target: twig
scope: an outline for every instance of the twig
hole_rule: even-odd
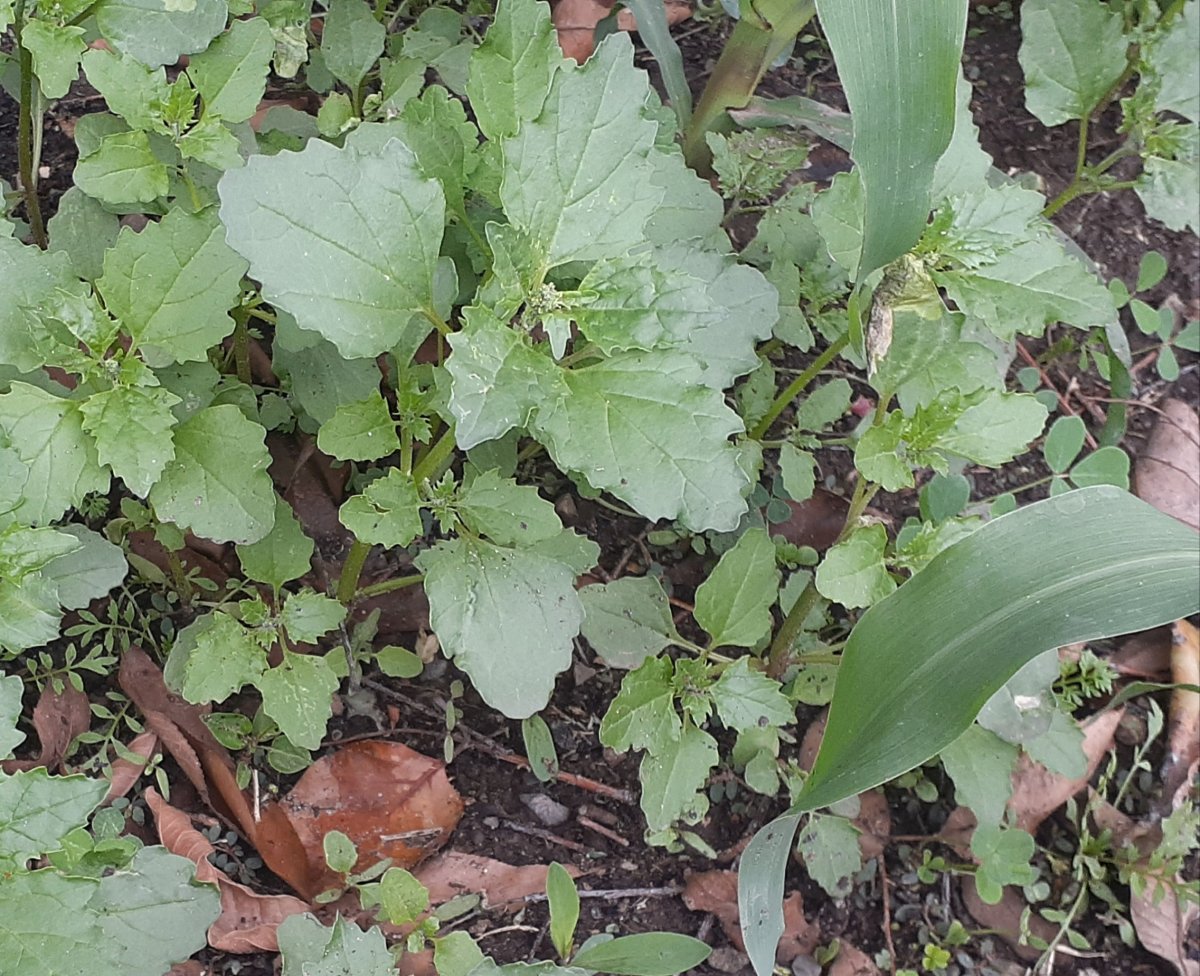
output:
[[[890,881],[886,866],[886,851],[880,854],[878,858],[882,890],[883,929],[885,938],[885,942],[889,957],[889,969],[892,976],[896,976],[896,955],[892,932],[892,923],[890,903]]]
[[[615,900],[625,898],[670,897],[681,894],[684,890],[684,886],[674,885],[672,886],[637,888],[611,889],[585,889],[577,891],[580,899],[592,899]],[[543,892],[525,896],[524,901],[534,903],[546,901],[547,897]]]
[[[577,852],[585,854],[591,854],[593,850],[578,842],[561,837],[545,829],[508,820],[501,820],[501,825],[515,832],[539,838]]]
[[[1073,409],[1065,397],[1060,393],[1043,368],[1021,342],[1017,341],[1016,347],[1019,354],[1026,363],[1037,371],[1042,381],[1055,395],[1065,414],[1069,416],[1077,416],[1077,412]],[[1092,451],[1096,450],[1098,445],[1091,433],[1085,429],[1085,442]]]
[[[609,828],[599,823],[584,815],[578,815],[577,820],[580,825],[596,832],[623,847],[629,847],[630,843],[627,839]]]

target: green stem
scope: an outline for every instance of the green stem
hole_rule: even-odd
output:
[[[804,390],[808,385],[847,345],[848,336],[842,336],[834,342],[777,396],[764,416],[748,434],[751,439],[761,439],[772,424],[798,394]]]
[[[339,602],[346,606],[352,602],[356,594],[359,580],[363,567],[372,547],[368,544],[356,539],[352,545],[341,570],[337,586],[336,597]]]
[[[424,578],[423,573],[410,576],[399,577],[386,580],[360,588],[354,596],[354,600],[368,599],[421,583]]]
[[[433,309],[426,308],[421,311],[438,331],[442,335],[447,337],[453,334],[453,331],[446,321],[439,316]]]
[[[400,432],[400,466],[402,474],[411,478],[413,459],[413,438],[411,433],[407,428],[402,428]]]
[[[412,474],[413,480],[418,486],[437,477],[442,471],[444,466],[449,460],[456,446],[453,427],[448,427],[433,445],[416,464]]]
[[[249,351],[249,334],[247,326],[248,310],[238,309],[234,313],[235,326],[233,337],[233,348],[238,380],[248,386],[252,383],[252,378]]]
[[[25,23],[26,0],[17,0],[14,12],[15,42],[19,52],[20,96],[18,124],[18,174],[26,208],[26,213],[34,243],[43,250],[47,249],[48,241],[36,187],[37,165],[34,149],[35,117],[41,114],[34,111],[34,78],[31,52],[20,43]]]

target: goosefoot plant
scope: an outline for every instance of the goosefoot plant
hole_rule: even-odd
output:
[[[608,746],[642,750],[642,805],[652,842],[704,844],[688,827],[707,813],[706,779],[719,761],[716,722],[738,733],[732,760],[760,792],[793,791],[794,810],[756,838],[743,859],[742,918],[755,967],[768,971],[779,929],[783,866],[802,812],[829,807],[939,754],[1025,662],[1054,645],[1155,625],[1193,611],[1198,584],[1195,535],[1113,486],[1087,486],[983,524],[954,493],[924,491],[921,516],[894,538],[866,510],[876,493],[914,487],[921,471],[1005,464],[1041,435],[1048,411],[1034,396],[1006,391],[1004,343],[1058,321],[1117,334],[1114,300],[1044,222],[1040,194],[993,178],[969,118],[969,87],[959,78],[963,5],[939,0],[904,18],[863,0],[818,9],[851,106],[853,170],[823,190],[802,183],[775,200],[762,159],[796,148],[709,132],[704,140],[723,186],[765,212],[745,253],[731,253],[721,198],[683,163],[676,117],[659,102],[624,35],[609,36],[582,67],[561,58],[544,4],[504,0],[479,45],[455,12],[432,8],[400,34],[362,0],[332,0],[311,52],[308,5],[276,2],[232,23],[224,0],[161,11],[105,0],[91,7],[13,8],[23,132],[81,68],[111,109],[78,119],[76,184],[40,229],[31,154],[21,153],[26,226],[0,238],[0,543],[0,642],[11,660],[58,637],[63,611],[107,594],[128,573],[128,526],[149,525],[168,551],[182,548],[185,534],[234,546],[246,579],[226,593],[184,595],[197,614],[171,644],[165,677],[189,702],[219,702],[248,686],[294,750],[320,746],[336,689],[369,656],[403,674],[413,657],[352,646],[347,613],[361,600],[421,584],[440,646],[495,709],[526,720],[546,705],[581,633],[611,665],[631,669],[600,730]],[[600,555],[522,475],[534,472],[706,541],[723,554],[694,601],[699,643],[678,633],[659,582],[632,578],[575,588]],[[339,522],[353,538],[328,586],[310,571],[316,545],[268,475],[267,430],[313,434],[316,449],[354,472]],[[824,448],[852,450],[858,474],[841,538],[825,555],[775,542],[761,508],[811,495]],[[827,701],[836,688],[822,752],[807,778],[776,758],[797,701]],[[316,118],[278,107],[250,127],[269,69],[292,76],[306,60],[308,85],[329,93]],[[838,354],[865,371],[877,405],[862,429],[832,431],[851,400],[844,378],[814,385]],[[99,532],[59,521],[112,489],[123,482],[122,515]],[[825,348],[780,390],[773,353]],[[363,585],[363,566],[378,546],[411,570]],[[844,818],[822,813],[805,822],[811,836],[848,838]],[[260,337],[279,385],[253,381],[250,353]],[[84,50],[79,25],[91,17],[111,50]],[[152,217],[141,232],[117,226],[128,212]],[[865,608],[844,643],[831,635]],[[903,78],[880,76],[878,64],[903,65]],[[171,81],[163,69],[192,55]]]

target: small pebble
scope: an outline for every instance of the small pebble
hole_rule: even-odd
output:
[[[521,795],[520,799],[535,816],[540,821],[547,826],[558,826],[565,822],[570,817],[570,812],[567,807],[543,793],[527,793]]]
[[[799,955],[792,960],[791,969],[793,976],[820,976],[822,967],[811,956]]]
[[[724,946],[713,950],[707,961],[708,965],[719,972],[728,973],[737,973],[749,965],[749,959],[746,954],[730,946]]]

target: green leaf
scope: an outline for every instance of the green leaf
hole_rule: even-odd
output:
[[[324,927],[312,915],[291,915],[278,928],[279,943],[287,976],[394,976],[395,960],[380,929],[376,926],[366,931],[338,916],[331,929]]]
[[[1155,112],[1175,112],[1192,122],[1200,121],[1200,92],[1195,84],[1195,52],[1200,46],[1200,14],[1195,6],[1185,3],[1179,9],[1179,14],[1166,32],[1156,36],[1148,47],[1146,57],[1161,81],[1155,100]]]
[[[676,739],[661,743],[644,757],[640,769],[640,779],[642,786],[641,806],[650,832],[665,831],[679,820],[694,824],[700,821],[708,810],[708,795],[702,791],[711,769],[715,767],[719,758],[715,739],[704,731],[688,723]]]
[[[426,575],[424,587],[430,603],[430,622],[445,651],[469,676],[485,702],[512,718],[524,718],[542,709],[549,700],[557,674],[570,666],[573,638],[578,634],[584,611],[574,588],[575,573],[567,565],[529,549],[510,550],[482,541],[457,539],[441,542],[418,556],[415,563]]]
[[[947,389],[955,389],[966,395],[982,388],[1002,389],[1002,378],[998,369],[996,353],[981,343],[962,339],[963,316],[950,312],[933,321],[911,310],[897,309],[894,314],[892,343],[882,363],[869,380],[878,392],[895,392],[905,412],[911,414],[919,407],[928,405]]]
[[[117,242],[119,230],[119,218],[106,210],[99,202],[76,187],[71,187],[60,197],[55,215],[50,218],[47,227],[50,239],[50,251],[65,253],[77,275],[90,281],[102,275],[104,253]]]
[[[1133,497],[1114,488],[1097,486],[1029,505],[987,524],[944,551],[899,590],[860,618],[844,651],[829,722],[821,751],[800,800],[806,808],[821,807],[876,785],[936,755],[967,729],[982,705],[1022,664],[1051,647],[1146,628],[1195,612],[1200,576],[1195,533]]]
[[[2,675],[0,679],[0,759],[6,759],[11,757],[16,746],[25,740],[25,734],[16,727],[22,712],[22,698],[25,685],[18,675]]]
[[[706,943],[686,935],[667,932],[649,932],[614,938],[605,942],[594,944],[580,952],[572,961],[573,967],[629,976],[674,976],[698,966],[707,959],[712,950]]]
[[[558,535],[562,530],[562,524],[552,504],[541,497],[534,486],[519,486],[512,478],[501,478],[494,469],[477,476],[466,488],[461,490],[456,502],[456,508],[468,527],[502,546],[525,546]]]
[[[960,72],[956,88],[956,113],[953,134],[946,150],[935,167],[931,195],[934,204],[948,196],[973,190],[984,184],[992,162],[992,157],[979,146],[979,129],[975,124],[971,108],[972,86]]]
[[[537,412],[532,426],[561,469],[581,472],[594,487],[610,491],[650,519],[677,518],[689,529],[731,531],[747,507],[741,493],[747,478],[727,437],[742,430],[740,420],[717,392],[696,385],[696,364],[673,353],[624,353],[596,365],[564,373],[562,382],[567,394]]]
[[[94,600],[105,595],[124,580],[128,567],[123,551],[98,533],[78,524],[69,524],[61,527],[58,532],[75,539],[79,545],[71,551],[50,559],[41,569],[41,576],[57,588],[57,603],[68,609],[82,609]]]
[[[78,505],[88,493],[108,491],[110,474],[99,462],[93,442],[83,431],[83,421],[78,402],[57,397],[36,387],[12,381],[8,393],[0,395],[0,428],[28,470],[21,503],[10,515],[30,526],[56,521],[70,508]]]
[[[826,598],[849,608],[869,606],[880,601],[896,589],[896,584],[884,565],[884,552],[887,542],[887,531],[881,523],[859,527],[848,539],[830,548],[817,571],[815,579],[817,590]]]
[[[152,68],[132,58],[101,49],[89,49],[82,57],[82,64],[89,83],[103,95],[110,111],[124,119],[134,129],[159,132],[162,127],[162,107],[168,99],[171,90],[162,67]]]
[[[239,141],[231,130],[215,117],[205,117],[187,131],[177,143],[180,154],[185,159],[192,159],[218,170],[234,169],[243,165]]]
[[[1100,448],[1080,460],[1070,471],[1069,478],[1075,486],[1081,488],[1099,485],[1111,485],[1125,490],[1129,490],[1130,458],[1121,448],[1114,445],[1109,445]]]
[[[148,136],[143,130],[107,134],[94,151],[80,158],[73,172],[74,183],[87,194],[109,204],[148,203],[166,195],[169,189],[169,175],[166,165],[152,152]]]
[[[90,396],[79,405],[83,429],[94,438],[99,462],[109,466],[134,494],[144,498],[158,479],[165,467],[174,457],[173,430],[177,422],[171,409],[181,399],[161,387],[133,387],[119,386]]]
[[[60,26],[40,18],[26,21],[20,33],[21,46],[31,53],[34,73],[44,96],[50,99],[58,99],[65,95],[78,76],[80,56],[87,46],[82,38],[85,32],[82,27],[70,25]]]
[[[177,645],[186,649],[186,660],[181,691],[186,700],[195,704],[224,701],[247,684],[256,684],[267,666],[267,653],[262,640],[228,613],[217,611],[203,616],[180,631]]]
[[[310,570],[315,544],[304,532],[290,505],[281,498],[276,497],[274,522],[268,534],[257,542],[236,547],[243,573],[250,579],[280,588],[287,582],[305,575]]]
[[[1004,885],[1032,885],[1039,873],[1029,862],[1035,852],[1034,838],[1023,830],[981,823],[972,835],[971,852],[980,863],[975,879],[978,892],[984,903],[995,904],[1001,900]]]
[[[1172,230],[1190,229],[1194,233],[1200,233],[1200,220],[1195,216],[1200,209],[1200,183],[1196,176],[1196,162],[1200,154],[1196,142],[1196,127],[1193,123],[1190,130],[1190,146],[1183,158],[1171,160],[1152,155],[1145,160],[1142,178],[1135,187],[1135,191],[1145,207],[1147,214]]]
[[[532,715],[522,720],[521,729],[526,756],[529,761],[530,769],[539,782],[551,782],[559,773],[559,763],[552,733],[545,721],[540,715]]]
[[[176,64],[182,54],[192,54],[202,51],[215,36],[224,29],[228,12],[226,0],[172,0],[171,4],[157,0],[102,0],[95,9],[96,23],[104,37],[118,50],[152,67]]]
[[[326,865],[334,872],[340,874],[348,874],[353,868],[357,860],[358,855],[354,843],[346,834],[336,830],[331,830],[322,837],[323,853]]]
[[[203,101],[204,115],[216,116],[229,123],[243,122],[253,116],[263,95],[271,58],[276,47],[266,20],[258,18],[248,20],[234,20],[227,31],[216,38],[205,50],[191,58],[187,68],[187,73]]]
[[[660,582],[653,576],[641,577],[623,577],[604,584],[595,584],[584,587],[579,592],[585,615],[581,628],[582,635],[609,667],[636,668],[648,657],[656,654],[670,644],[675,630],[668,602]]]
[[[1042,431],[1047,415],[1046,408],[1031,394],[989,392],[961,412],[955,420],[952,428],[937,439],[937,446],[948,452],[991,467],[998,467],[1025,451],[1027,447]]]
[[[321,39],[321,50],[327,67],[332,75],[352,90],[357,89],[383,51],[386,34],[385,26],[377,20],[365,0],[330,0]]]
[[[797,407],[794,422],[796,428],[801,430],[818,431],[838,421],[849,408],[852,391],[849,383],[844,379],[838,378],[813,389]]]
[[[346,608],[336,600],[308,590],[303,590],[288,597],[280,614],[280,622],[286,630],[289,639],[298,643],[314,643],[318,638],[341,625],[346,618]]]
[[[273,523],[276,497],[267,468],[271,460],[265,446],[265,429],[249,420],[232,403],[204,408],[175,430],[175,455],[148,496],[158,516],[209,539],[246,545],[266,537]]]
[[[429,894],[422,884],[408,871],[397,868],[390,868],[384,874],[379,884],[378,893],[380,907],[386,919],[394,925],[406,925],[416,921],[429,909]]]
[[[23,372],[31,372],[45,364],[40,341],[44,334],[40,310],[44,304],[60,295],[61,291],[76,295],[82,295],[80,283],[74,279],[70,264],[63,254],[47,254],[36,247],[23,245],[16,239],[0,235],[0,277],[5,281],[5,301],[0,304],[0,364],[8,364]]]
[[[67,878],[50,869],[28,873],[19,872],[7,878],[0,886],[0,956],[19,965],[27,959],[37,966],[36,972],[81,972],[96,964],[100,935],[86,915],[88,903],[95,893],[98,882],[89,878]]]
[[[399,468],[391,468],[384,477],[371,482],[359,495],[352,496],[339,509],[339,520],[363,543],[382,545],[386,548],[407,546],[424,533],[420,512],[420,497],[410,477],[404,475]]]
[[[785,491],[793,501],[802,502],[811,498],[815,489],[815,458],[808,452],[800,450],[790,443],[781,444],[779,457],[780,474]]]
[[[1052,717],[1058,709],[1053,687],[1061,674],[1057,650],[1038,655],[1021,667],[984,705],[977,718],[978,725],[1014,745],[1022,745],[1043,734],[1051,727]]]
[[[794,721],[794,710],[788,700],[782,693],[779,683],[760,671],[750,669],[749,658],[741,657],[723,671],[710,690],[720,718],[727,727],[740,731],[768,726],[782,726]]]
[[[58,849],[62,837],[72,830],[84,824],[91,813],[101,802],[108,789],[107,781],[79,776],[51,777],[44,766],[27,771],[19,771],[11,775],[0,773],[0,851],[20,869],[31,859]]]
[[[379,387],[380,373],[376,360],[365,358],[346,360],[339,355],[335,346],[315,334],[283,325],[292,318],[285,312],[281,312],[272,351],[274,369],[289,380],[293,398],[313,420],[323,424],[331,418],[339,405],[364,399]],[[314,341],[310,346],[298,337],[311,337]],[[291,345],[291,339],[297,339],[296,345]]]
[[[548,869],[546,884],[546,892],[550,917],[550,938],[560,958],[566,960],[570,958],[574,935],[580,912],[580,900],[574,881],[565,869],[558,862],[553,862]]]
[[[387,645],[376,652],[374,656],[375,662],[383,673],[391,677],[404,678],[408,679],[417,677],[423,670],[424,665],[420,657],[412,651],[398,645]]]
[[[414,313],[433,312],[433,284],[444,223],[444,196],[439,184],[421,174],[414,155],[397,139],[370,155],[312,140],[302,152],[252,157],[244,168],[227,172],[220,181],[221,213],[231,245],[249,260],[252,274],[262,282],[264,297],[292,314],[301,328],[321,334],[335,344],[344,358],[368,358],[390,350],[400,337],[402,327]]]
[[[805,867],[810,877],[820,885],[829,896],[836,898],[845,898],[852,891],[852,876],[862,868],[862,858],[859,842],[860,831],[846,817],[814,813],[797,837],[797,847],[804,860]]]
[[[331,697],[338,687],[339,681],[323,657],[285,652],[283,662],[263,673],[255,682],[262,695],[264,712],[273,719],[290,742],[305,749],[314,750],[320,747],[332,712]]]
[[[949,144],[955,123],[955,94],[966,24],[966,5],[955,0],[934,0],[909,9],[867,0],[817,0],[817,13],[833,54],[854,122],[851,154],[862,182],[865,206],[863,252],[858,267],[858,278],[898,257],[915,243],[925,226],[930,208],[930,190],[936,165]]]
[[[1056,419],[1047,434],[1043,446],[1043,456],[1051,472],[1064,473],[1078,455],[1083,446],[1086,434],[1086,427],[1082,419],[1076,416],[1063,416]]]
[[[599,736],[601,743],[618,752],[624,752],[631,748],[661,751],[680,737],[681,721],[674,707],[674,692],[672,682],[672,666],[669,660],[650,657],[623,678],[620,691],[609,707],[601,722]]]
[[[856,275],[860,264],[865,214],[865,192],[858,170],[836,174],[828,187],[818,194],[811,207],[811,216],[830,257],[851,276]]]
[[[554,76],[544,107],[534,120],[522,124],[515,135],[503,141],[504,173],[501,193],[504,209],[513,224],[536,242],[543,270],[574,260],[595,260],[619,253],[644,240],[644,224],[664,194],[648,180],[653,166],[648,157],[655,138],[656,124],[644,118],[641,111],[649,90],[647,76],[632,66],[632,42],[620,32],[606,39],[582,68],[565,65]],[[579,139],[577,133],[602,130],[605,138]]]
[[[695,597],[695,620],[713,637],[713,646],[730,645],[752,647],[770,631],[772,622],[770,610],[777,597],[780,577],[775,560],[775,547],[764,528],[751,528],[746,531],[732,548],[725,552],[707,579],[698,587]]]
[[[1089,115],[1125,70],[1127,44],[1120,12],[1089,0],[1031,0],[1021,7],[1022,40],[1018,55],[1026,79],[1025,100],[1027,109],[1045,125],[1052,126]]]
[[[110,312],[121,320],[151,366],[160,367],[172,362],[205,361],[209,349],[233,331],[233,320],[227,313],[237,303],[241,280],[247,269],[246,263],[225,243],[225,231],[212,208],[193,215],[174,208],[160,222],[147,225],[139,234],[124,228],[115,247],[105,255],[104,274],[96,284]]]
[[[941,752],[941,762],[954,783],[956,802],[970,808],[981,825],[1000,825],[1004,818],[1005,809],[1012,793],[1011,776],[1017,759],[1018,748],[976,724],[971,726]]]
[[[396,430],[396,421],[392,418],[389,407],[380,392],[376,390],[365,400],[339,405],[330,419],[322,424],[317,439],[318,449],[339,460],[369,461],[378,459],[399,450],[400,442]]]
[[[502,0],[497,4],[495,17],[482,42],[471,56],[467,89],[467,95],[480,129],[488,139],[494,141],[514,135],[522,123],[532,120],[540,114],[555,70],[564,62],[556,40],[547,4],[524,0]]]

